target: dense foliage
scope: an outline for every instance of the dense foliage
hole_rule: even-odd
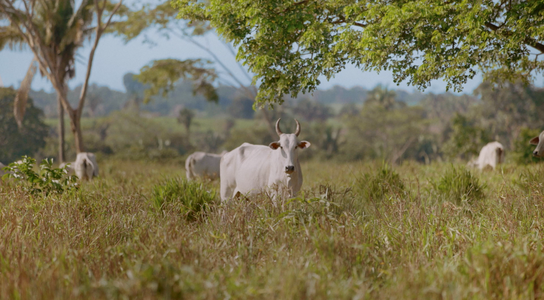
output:
[[[33,196],[47,196],[50,194],[61,194],[67,192],[72,194],[80,188],[75,175],[69,175],[67,167],[61,168],[53,168],[53,160],[48,159],[44,159],[39,166],[39,172],[34,171],[35,159],[25,156],[20,160],[9,164],[4,170],[6,173],[2,179],[7,180],[11,179],[23,190]]]
[[[16,92],[10,88],[0,88],[0,162],[6,164],[19,158],[24,155],[33,155],[46,145],[46,139],[49,130],[43,119],[43,112],[38,108],[34,106],[33,102],[30,98],[26,105],[26,113],[22,124],[22,128],[18,128],[13,112],[13,108]]]
[[[175,0],[182,17],[200,22],[207,21],[226,40],[239,46],[237,58],[245,63],[255,75],[254,80],[260,82],[258,100],[265,102],[281,102],[283,94],[292,94],[315,90],[320,83],[320,75],[329,79],[350,63],[364,70],[392,70],[395,82],[407,81],[411,84],[425,89],[433,79],[444,79],[450,88],[459,89],[481,69],[486,78],[516,79],[520,76],[526,79],[543,70],[544,62],[536,58],[533,52],[540,54],[544,52],[542,37],[544,30],[544,7],[540,1],[467,1],[463,0],[447,1],[438,0],[396,1],[290,1],[284,0],[261,2],[249,0],[237,0],[226,3],[219,1]]]

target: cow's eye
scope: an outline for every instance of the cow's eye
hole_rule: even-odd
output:
[[[281,149],[284,149],[282,148],[284,147],[280,146]]]
[[[295,146],[295,149],[299,148],[297,147],[299,146]]]

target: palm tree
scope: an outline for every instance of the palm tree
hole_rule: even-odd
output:
[[[63,110],[67,112],[70,119],[70,124],[75,140],[75,147],[77,152],[83,152],[84,148],[80,122],[85,100],[90,74],[95,52],[102,35],[110,23],[113,16],[122,5],[122,0],[112,8],[108,0],[83,0],[77,8],[74,0],[55,0],[47,1],[25,0],[0,0],[0,20],[9,21],[9,25],[0,27],[0,49],[7,45],[12,47],[26,45],[32,50],[42,76],[46,76],[52,84],[57,93],[57,97],[59,104],[59,135],[63,136]],[[75,76],[75,58],[77,50],[82,46],[85,39],[90,39],[94,34],[94,42],[87,63],[86,76],[80,96],[78,106],[73,109],[67,99],[67,81]],[[60,145],[59,160],[64,160],[63,143],[62,137],[59,141]],[[103,13],[110,11],[107,16]],[[104,15],[106,20],[102,20]]]

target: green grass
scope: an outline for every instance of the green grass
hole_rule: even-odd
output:
[[[216,132],[223,130],[224,124],[224,118],[207,118],[199,117],[194,119],[191,129],[194,132],[206,132],[209,130]],[[168,117],[154,117],[152,120],[175,132],[180,132],[185,133],[185,128],[177,122],[176,118]],[[94,124],[106,121],[109,117],[89,118],[84,117],[81,121],[82,127],[84,129],[92,128]],[[236,119],[235,122],[234,129],[245,129],[254,126],[254,120],[250,119]],[[58,125],[58,118],[47,118],[43,121],[49,126],[56,128]],[[71,136],[69,121],[69,119],[65,117],[66,134]]]
[[[197,218],[190,218],[181,210],[184,181],[177,179],[185,173],[181,165],[132,162],[100,161],[101,178],[84,183],[75,196],[52,194],[46,197],[31,197],[9,182],[0,183],[0,298],[77,299],[152,299],[159,298],[208,299],[229,298],[240,299],[445,299],[477,298],[531,299],[544,297],[542,283],[544,279],[544,198],[541,186],[544,164],[522,167],[509,164],[494,172],[471,171],[470,182],[478,181],[486,186],[484,196],[477,201],[457,201],[440,195],[436,182],[446,178],[461,188],[467,179],[452,179],[450,164],[421,165],[409,162],[397,167],[384,168],[380,162],[343,164],[314,161],[303,164],[304,186],[299,198],[276,202],[264,196],[224,203],[206,198],[207,208],[199,211]],[[362,174],[391,183],[402,181],[403,193],[390,193],[386,190],[382,201],[367,201],[365,189],[358,189]],[[218,189],[219,182],[190,183],[195,198],[202,191]],[[167,190],[174,196],[157,210],[157,189]]]

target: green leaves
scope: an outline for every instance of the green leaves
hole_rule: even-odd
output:
[[[218,0],[203,2],[195,0],[178,0],[174,2],[180,17],[201,21],[209,21],[221,36],[239,46],[238,59],[244,62],[255,75],[254,82],[261,83],[257,100],[262,104],[268,102],[281,102],[284,94],[294,95],[315,90],[321,75],[330,78],[343,69],[346,64],[353,64],[364,70],[392,70],[395,82],[405,81],[420,88],[426,88],[432,80],[443,79],[448,83],[448,87],[459,91],[466,81],[474,77],[478,68],[486,78],[503,78],[528,77],[543,70],[544,63],[533,58],[530,47],[536,48],[540,53],[544,52],[544,46],[538,41],[544,34],[544,18],[541,6],[531,1],[512,0],[507,6],[490,0],[477,2],[458,0],[445,2],[441,0],[396,2],[386,1],[290,1],[282,0],[263,2],[237,0],[226,3]]]
[[[200,59],[190,59],[182,61],[175,59],[154,60],[150,65],[144,67],[140,70],[140,74],[135,76],[139,81],[150,86],[145,92],[144,103],[149,102],[152,96],[160,94],[164,96],[175,87],[175,83],[182,79],[193,81],[193,93],[202,95],[208,100],[217,102],[218,98],[215,88],[212,84],[217,76],[213,68],[206,68],[210,63]]]
[[[42,195],[46,196],[53,193],[56,194],[60,194],[77,190],[79,187],[77,181],[77,177],[74,175],[68,175],[67,167],[61,169],[52,167],[53,161],[50,159],[44,159],[40,165],[40,170],[37,174],[34,170],[35,159],[25,156],[19,161],[15,162],[4,168],[7,172],[3,177],[3,179],[13,178],[23,189],[32,195]]]

